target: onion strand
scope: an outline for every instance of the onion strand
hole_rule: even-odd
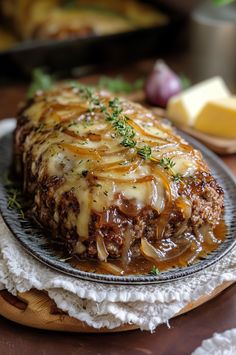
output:
[[[96,243],[97,247],[98,257],[100,261],[104,261],[106,262],[109,255],[109,254],[106,248],[103,237],[101,236],[103,235],[98,234],[96,237]]]

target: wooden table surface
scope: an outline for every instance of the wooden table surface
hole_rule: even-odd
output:
[[[178,317],[170,321],[170,329],[165,325],[160,325],[154,334],[138,331],[131,331],[126,333],[106,334],[78,334],[50,332],[27,328],[13,323],[1,317],[0,318],[0,354],[3,355],[40,355],[54,355],[97,354],[137,354],[180,355],[189,354],[200,344],[202,340],[212,336],[213,332],[220,332],[231,328],[236,327],[236,284],[234,284],[214,299],[194,310],[184,315]],[[0,118],[14,117],[16,112],[16,108],[19,101],[23,99],[25,92],[25,85],[17,85],[5,86],[0,88]],[[112,74],[117,73],[123,73],[129,76],[137,77],[145,75],[153,65],[153,61],[149,60],[134,65],[127,68],[120,68],[112,70]],[[165,58],[170,65],[176,70],[191,76],[191,71],[187,63],[186,56],[181,57],[171,55]],[[222,157],[224,161],[234,173],[236,176],[236,154]],[[100,74],[108,73],[103,70],[100,70]]]

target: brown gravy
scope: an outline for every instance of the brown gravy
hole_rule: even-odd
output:
[[[210,244],[205,241],[201,243],[201,247],[202,247],[200,251],[196,251],[196,249],[189,247],[184,253],[179,256],[171,258],[170,260],[154,264],[153,262],[148,260],[141,256],[137,258],[133,258],[129,264],[124,268],[121,259],[109,259],[108,262],[120,268],[124,271],[122,275],[145,275],[150,274],[154,265],[157,269],[157,272],[160,272],[172,269],[178,267],[185,267],[190,264],[195,263],[206,256],[213,251],[225,240],[226,236],[227,228],[223,219],[216,227],[214,230],[214,234],[218,242],[219,243],[212,243]],[[102,264],[99,261],[90,259],[91,260],[81,260],[76,257],[72,257],[68,262],[74,267],[86,272],[90,272],[100,274],[109,274],[104,268]]]

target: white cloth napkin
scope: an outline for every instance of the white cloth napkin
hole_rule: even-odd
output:
[[[126,323],[135,324],[141,329],[153,331],[161,323],[166,323],[186,305],[204,295],[210,294],[215,287],[226,281],[236,281],[236,248],[217,263],[193,276],[176,281],[157,285],[139,286],[109,285],[79,280],[55,271],[47,267],[25,252],[9,230],[0,216],[0,289],[6,288],[10,293],[23,292],[35,288],[41,290],[46,290],[59,308],[65,311],[70,315],[96,328],[106,327],[112,329]],[[0,134],[4,131],[0,122]]]
[[[215,333],[212,338],[203,341],[200,347],[199,347],[191,354],[194,355],[235,355],[236,353],[236,328],[233,329],[229,330],[227,330],[222,333]]]

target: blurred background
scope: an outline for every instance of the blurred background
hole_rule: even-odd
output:
[[[124,0],[0,0],[0,66],[1,82],[29,78],[33,69],[37,67],[44,67],[50,71],[70,74],[74,72],[81,73],[91,72],[93,66],[113,67],[117,65],[125,67],[131,62],[146,58],[153,58],[175,53],[179,56],[184,54],[187,61],[187,52],[191,58],[186,66],[186,72],[190,74],[193,81],[217,74],[222,75],[230,87],[234,86],[236,75],[236,6],[233,2],[228,5],[229,0],[207,0],[203,1],[191,0],[154,0],[150,1]]]

